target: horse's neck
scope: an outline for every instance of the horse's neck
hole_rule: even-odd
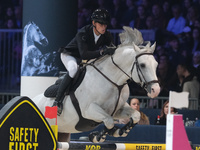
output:
[[[127,73],[130,77],[131,75],[131,69],[134,62],[134,58],[133,53],[126,53],[118,52],[114,54],[113,59],[115,63],[119,66],[119,68],[113,63],[111,58],[110,56],[104,61],[101,62],[103,63],[98,64],[97,68],[102,68],[101,70],[103,74],[104,74],[112,81],[118,85],[122,85],[122,84],[126,83],[126,81],[130,78],[124,73]],[[121,68],[122,70],[118,69]]]

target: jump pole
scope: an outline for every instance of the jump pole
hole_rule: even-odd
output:
[[[68,142],[58,142],[58,146],[59,150],[75,150],[79,149],[92,150],[102,150],[100,149],[107,150],[143,150],[141,149],[148,150],[164,150],[166,149],[166,145],[164,144],[155,144],[137,143],[104,143],[99,143],[83,142],[77,141],[79,142],[66,143]]]

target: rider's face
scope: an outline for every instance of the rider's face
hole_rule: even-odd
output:
[[[96,35],[103,34],[105,33],[107,26],[106,24],[101,24],[97,22],[93,22],[93,25],[97,28],[94,30]],[[96,32],[96,30],[97,30],[97,31]]]

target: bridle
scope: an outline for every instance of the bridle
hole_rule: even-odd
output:
[[[148,84],[149,85],[153,83],[159,83],[159,82],[158,80],[154,80],[147,82],[141,69],[138,62],[138,58],[143,55],[154,55],[151,53],[142,53],[138,55],[135,57],[135,60],[132,66],[131,72],[131,76],[134,69],[134,66],[136,66],[137,74],[140,81],[140,83],[138,83],[141,87],[147,91]],[[134,81],[132,77],[129,75],[114,62],[113,56],[111,56],[112,61],[114,65],[126,75],[127,75],[130,81]],[[143,78],[144,82],[142,80]]]
[[[147,89],[148,85],[149,85],[153,83],[159,83],[159,81],[158,80],[154,80],[147,82],[141,69],[138,62],[138,58],[143,55],[154,55],[151,53],[142,53],[136,56],[135,57],[135,61],[133,63],[131,70],[131,76],[132,74],[135,66],[136,68],[138,77],[140,81],[141,82],[136,84],[139,84],[144,90],[145,88],[146,92],[148,92]],[[104,57],[103,55],[102,57],[100,57],[96,59],[89,63],[86,63],[86,66],[89,65],[93,66],[94,68],[108,80],[115,85],[118,86],[117,84],[112,81],[95,66],[94,63],[101,58]],[[129,79],[129,81],[133,82],[134,81],[132,77],[116,64],[113,58],[113,55],[111,55],[111,59],[113,64],[126,75]],[[142,80],[143,78],[144,82]]]

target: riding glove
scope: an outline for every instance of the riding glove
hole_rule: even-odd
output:
[[[106,46],[103,50],[102,54],[104,55],[108,54],[109,55],[113,55],[116,49],[116,47],[108,47]]]

